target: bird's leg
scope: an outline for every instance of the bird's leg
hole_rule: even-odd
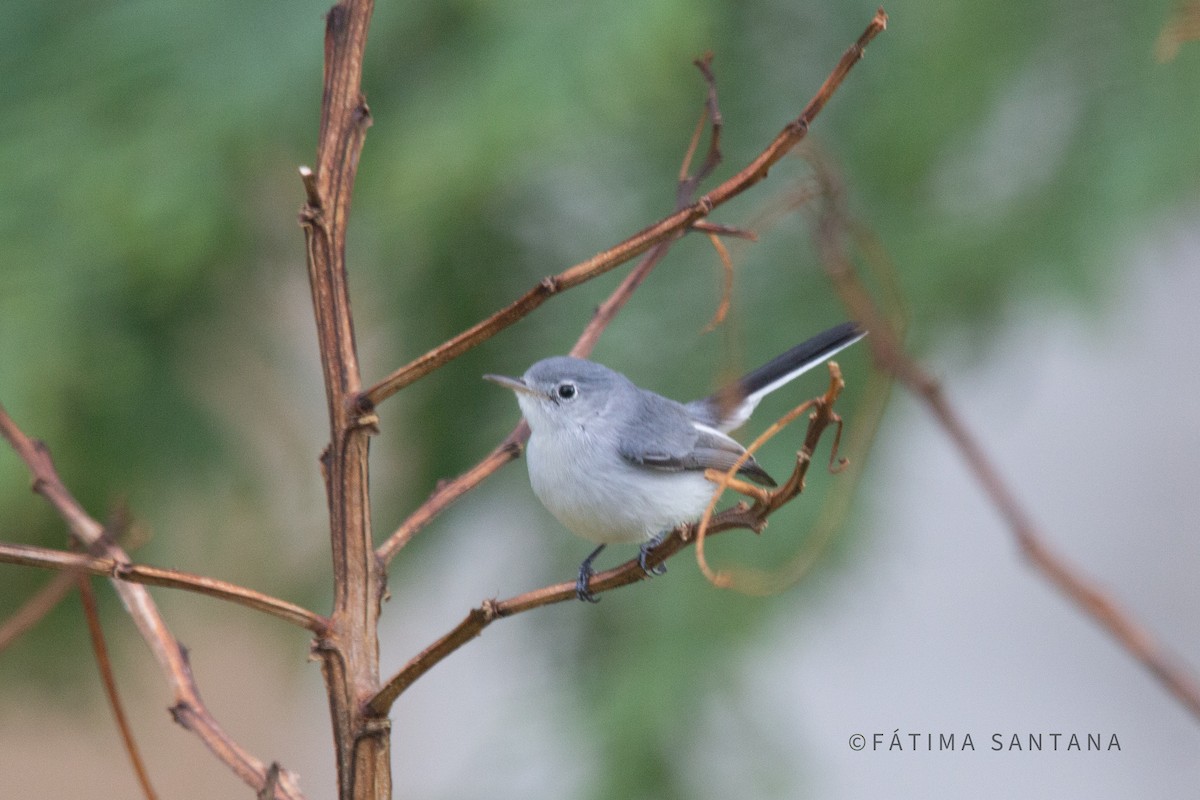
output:
[[[736,478],[731,478],[726,482],[726,487],[764,504],[769,502],[771,495],[770,490],[766,489]],[[705,478],[711,482],[720,484],[724,477],[724,473],[714,469],[706,469]]]
[[[651,568],[647,566],[646,560],[651,550],[661,544],[665,537],[666,532],[660,532],[642,545],[639,552],[638,562],[644,573],[648,576],[659,576],[664,574],[668,571],[665,563],[660,563]]]
[[[576,583],[576,594],[579,600],[594,603],[599,602],[600,598],[596,597],[589,589],[590,580],[594,573],[592,566],[593,560],[605,549],[605,545],[601,544],[584,559],[580,566]]]

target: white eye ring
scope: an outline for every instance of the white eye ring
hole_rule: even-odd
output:
[[[559,399],[566,400],[572,400],[577,394],[577,388],[573,383],[565,382],[556,387],[555,393]]]

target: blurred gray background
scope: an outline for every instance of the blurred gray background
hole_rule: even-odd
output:
[[[895,390],[850,513],[820,567],[787,593],[757,599],[711,588],[685,553],[666,577],[607,595],[596,608],[568,603],[500,622],[422,679],[394,709],[396,797],[761,798],[1183,796],[1198,780],[1196,722],[1139,666],[1034,573],[940,431],[913,398]],[[327,436],[300,230],[298,165],[312,162],[319,106],[323,3],[18,2],[0,13],[0,165],[0,400],[26,431],[49,442],[64,478],[97,518],[126,502],[137,518],[138,559],[242,582],[324,611],[329,605],[328,548],[317,456]],[[1178,9],[1170,3],[908,2],[886,6],[892,21],[813,127],[810,143],[844,174],[851,211],[885,248],[913,319],[909,338],[1060,553],[1102,585],[1185,663],[1200,668],[1195,624],[1200,413],[1196,372],[1197,212],[1200,46],[1185,43],[1169,61],[1161,33]],[[511,300],[539,280],[607,247],[670,210],[678,166],[704,95],[691,59],[711,49],[725,118],[723,179],[747,161],[800,109],[875,11],[871,3],[737,2],[379,4],[372,28],[365,87],[375,119],[363,153],[348,254],[364,377],[369,383]],[[702,333],[720,298],[720,260],[700,236],[679,243],[603,339],[595,356],[647,386],[686,400],[844,316],[822,274],[805,215],[778,217],[753,245],[731,245],[737,274],[729,323]],[[569,578],[589,545],[566,534],[537,503],[518,462],[429,526],[393,564],[382,633],[384,670],[394,670],[481,601]],[[374,526],[383,538],[437,483],[473,465],[519,418],[511,397],[478,379],[567,349],[623,270],[552,300],[533,316],[385,404],[373,451]],[[0,656],[0,784],[15,797],[136,797],[73,598]],[[155,589],[215,714],[251,751],[297,770],[311,798],[334,795],[327,703],[304,634],[215,601]],[[163,797],[251,796],[188,734],[169,721],[167,687],[110,592],[98,587],[123,694]],[[800,550],[834,480],[816,473],[806,496],[773,519],[763,538],[733,533],[709,544],[716,564],[773,567]],[[0,539],[62,546],[63,527],[29,490],[22,465],[0,452]],[[736,226],[779,208],[809,173],[802,159],[788,159],[760,186],[713,216]],[[1118,736],[1120,752],[992,752],[992,737],[1056,732]],[[0,565],[0,617],[8,617],[48,575]],[[849,383],[844,410],[852,427],[870,367],[864,350],[839,358]],[[912,751],[908,733],[973,735],[975,752]],[[823,384],[816,377],[766,404],[746,437]],[[799,431],[772,442],[763,463],[784,472]],[[849,738],[903,735],[905,750],[851,750]]]

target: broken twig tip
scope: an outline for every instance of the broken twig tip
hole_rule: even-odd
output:
[[[320,196],[317,185],[317,180],[313,169],[305,165],[301,165],[298,170],[300,176],[305,190],[308,205],[314,209],[320,208]]]

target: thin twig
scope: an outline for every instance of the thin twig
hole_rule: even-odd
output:
[[[704,221],[698,221],[692,225],[692,230],[705,233],[742,239],[750,241],[757,241],[758,237],[756,231],[738,227]]]
[[[324,617],[294,604],[251,589],[208,577],[175,570],[122,562],[115,559],[33,546],[0,542],[0,563],[6,563],[64,571],[69,575],[84,573],[133,583],[182,589],[231,602],[266,613],[321,635],[328,627],[328,620]]]
[[[503,600],[489,600],[470,611],[456,627],[420,652],[398,671],[367,704],[375,714],[386,714],[400,694],[438,663],[482,632],[493,621],[544,606],[577,599],[576,583],[572,581],[552,585]],[[762,530],[769,516],[801,492],[806,465],[799,461],[793,476],[766,504],[756,503],[752,508],[740,503],[710,518],[706,535],[710,536],[734,529]],[[824,406],[823,411],[810,417],[805,439],[805,450],[810,453],[816,448],[823,433],[837,419],[831,408],[843,385],[835,365],[831,365],[832,378],[830,391],[805,405]],[[637,557],[612,569],[595,574],[589,582],[589,590],[594,593],[605,592],[646,579],[647,573]],[[650,569],[672,557],[696,540],[694,524],[685,524],[674,530],[646,556],[645,566]]]
[[[707,89],[704,111],[698,122],[693,139],[681,166],[676,195],[676,211],[693,202],[695,191],[712,173],[721,162],[720,140],[723,127],[723,116],[720,110],[716,86],[716,79],[711,67],[713,53],[708,53],[693,62],[704,78]],[[699,140],[699,135],[706,120],[710,123],[709,147],[704,161],[699,170],[693,175],[689,175],[692,158]]]
[[[22,604],[0,627],[0,653],[18,638],[32,628],[61,603],[75,585],[77,574],[73,571],[65,571],[56,574]]]
[[[732,296],[734,284],[734,269],[731,255],[716,233],[708,233],[711,244],[718,254],[722,267],[722,286],[720,299],[712,317],[703,329],[706,333],[717,329],[725,320],[732,303]]]
[[[912,392],[922,399],[959,451],[972,473],[1008,526],[1024,555],[1044,577],[1098,623],[1125,649],[1145,666],[1195,717],[1200,718],[1200,684],[1192,672],[1176,660],[1136,618],[1081,571],[1047,544],[1045,535],[1034,523],[945,396],[940,385],[919,366],[905,355],[902,362],[891,365],[881,363],[881,368],[890,371]]]
[[[830,99],[851,69],[862,57],[868,43],[886,27],[887,15],[879,8],[873,20],[856,42],[848,48],[816,94],[797,118],[788,123],[765,149],[738,173],[692,203],[644,229],[621,243],[553,276],[546,277],[524,295],[508,306],[397,370],[360,395],[360,408],[369,409],[526,316],[552,296],[581,284],[610,270],[660,243],[682,235],[696,221],[708,215],[711,211],[764,179],[772,167],[806,136],[809,126]]]
[[[235,742],[221,727],[201,699],[183,648],[167,627],[146,588],[124,581],[113,579],[112,584],[142,637],[152,651],[173,690],[175,703],[171,710],[177,722],[197,735],[205,745],[243,781],[252,787],[260,787],[265,779],[267,766]],[[0,405],[0,432],[27,466],[33,477],[33,489],[44,497],[67,524],[73,537],[84,547],[96,554],[121,563],[129,563],[129,556],[107,535],[103,526],[86,513],[62,482],[44,445],[25,436]],[[286,772],[274,796],[281,800],[303,797],[291,772]]]
[[[831,465],[830,469],[839,475],[839,480],[821,504],[819,515],[805,535],[801,548],[783,565],[769,572],[744,568],[729,569],[732,584],[742,592],[758,595],[776,594],[800,582],[819,561],[824,552],[841,530],[862,475],[867,453],[881,422],[892,384],[891,379],[876,370],[871,370],[860,401],[850,413],[854,423],[846,450],[849,454],[845,460]]]
[[[678,202],[681,198],[688,197],[681,192],[688,178],[688,174],[692,160],[698,147],[706,125],[709,119],[707,108],[699,115],[693,133],[683,158],[677,180],[677,199],[676,210],[688,204],[687,202]]]
[[[406,518],[399,528],[377,548],[377,557],[386,565],[411,539],[418,532],[433,519],[463,495],[477,486],[501,466],[518,457],[528,436],[528,425],[523,420],[504,440],[477,464],[456,478],[442,482],[416,510]]]
[[[714,572],[705,558],[704,542],[717,502],[738,471],[759,448],[789,425],[802,414],[811,409],[812,413],[804,445],[798,453],[793,472],[780,488],[768,494],[767,502],[757,501],[750,510],[765,520],[767,514],[775,510],[801,493],[804,489],[806,476],[819,439],[830,424],[839,424],[839,433],[832,452],[836,454],[837,442],[840,437],[840,419],[832,410],[845,385],[837,362],[829,362],[830,385],[824,396],[803,402],[792,409],[770,426],[750,444],[729,469],[724,472],[717,483],[710,501],[696,527],[696,558],[702,573],[715,586],[722,588],[735,588],[735,580],[730,572]]]
[[[1147,668],[1194,716],[1200,718],[1200,683],[1190,670],[1177,662],[1151,633],[1094,582],[1047,544],[1047,536],[1038,528],[946,396],[939,382],[908,354],[898,333],[876,306],[842,244],[842,232],[847,228],[841,186],[827,167],[819,173],[826,188],[827,208],[818,221],[818,236],[823,264],[848,311],[872,333],[867,341],[878,368],[895,379],[922,401],[959,451],[968,468],[1010,530],[1022,553],[1042,576],[1109,633],[1116,642]]]
[[[121,701],[99,617],[95,596],[88,577],[78,573],[76,580],[95,657],[106,695],[125,749],[144,796],[149,800],[156,800],[157,796],[150,781],[148,773],[135,740]]]

